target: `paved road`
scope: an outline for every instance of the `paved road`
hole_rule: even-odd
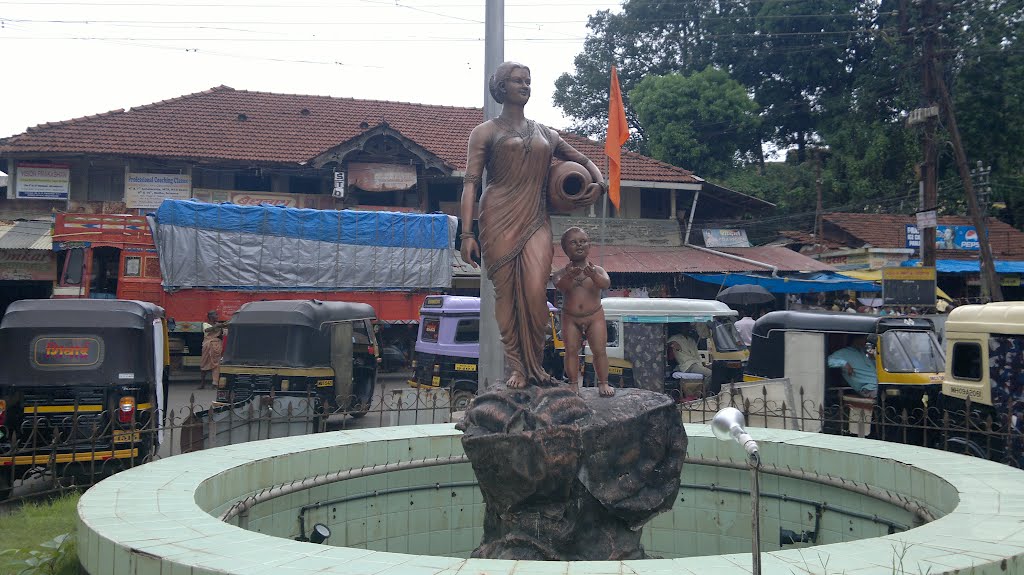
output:
[[[216,393],[213,388],[197,389],[199,379],[176,379],[170,384],[169,395],[169,413],[174,413],[176,422],[180,425],[182,418],[192,411],[198,411],[208,408],[215,399]],[[395,418],[389,411],[382,411],[378,409],[357,420],[349,417],[334,416],[328,422],[328,429],[361,429],[391,425]],[[375,403],[379,404],[383,397],[388,406],[393,405],[392,400],[393,394],[402,390],[410,389],[406,382],[413,375],[408,372],[381,373],[378,378],[378,388],[375,392]],[[36,478],[15,487],[12,497],[28,496],[52,489],[53,485],[52,480]],[[176,432],[165,432],[165,438],[160,450],[160,457],[167,457],[180,452],[180,435]],[[12,506],[0,504],[0,514],[8,512]]]

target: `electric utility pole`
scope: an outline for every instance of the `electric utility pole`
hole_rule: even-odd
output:
[[[939,109],[936,103],[937,99],[936,84],[938,80],[934,74],[933,63],[936,57],[937,33],[936,8],[936,0],[922,0],[921,24],[918,28],[923,34],[923,44],[921,62],[923,91],[921,100],[922,106],[911,112],[907,125],[924,124],[922,139],[923,159],[919,166],[919,212],[934,212],[937,208],[937,156],[936,134]],[[936,263],[936,229],[933,224],[918,230],[920,239],[920,258],[924,267],[934,267]],[[912,50],[912,39],[907,28],[907,1],[901,2],[901,27],[909,46]]]
[[[922,173],[923,189],[921,211],[935,211],[937,207],[937,160],[938,154],[936,142],[937,116],[929,114],[925,122],[924,135],[925,140]],[[936,100],[935,85],[937,80],[932,72],[931,64],[936,56],[937,23],[936,18],[936,0],[924,0],[923,5],[924,50],[923,55],[925,64],[923,76],[926,105],[932,107]],[[929,226],[921,231],[922,253],[922,266],[927,267],[936,267],[936,227]]]
[[[486,274],[485,261],[481,261],[480,272],[480,300],[481,307],[479,337],[480,346],[479,355],[479,388],[481,392],[505,380],[505,368],[504,347],[501,341],[495,314],[495,292],[493,284]],[[485,9],[485,53],[483,82],[484,102],[484,121],[498,117],[501,111],[501,105],[494,101],[488,90],[488,80],[504,59],[504,0],[486,0]],[[486,177],[481,180],[481,191],[485,193]]]
[[[989,241],[986,219],[980,208],[957,123],[953,104],[946,83],[939,74],[940,70],[939,64],[935,61],[933,71],[937,82],[943,110],[954,149],[957,165],[966,194],[971,218],[978,236],[980,254],[981,282],[981,295],[995,301],[1003,301],[1000,282],[995,270],[995,265]]]

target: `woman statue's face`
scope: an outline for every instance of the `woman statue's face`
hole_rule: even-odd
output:
[[[522,68],[515,68],[505,82],[505,89],[506,93],[505,102],[509,103],[525,105],[529,100],[531,93],[531,79],[529,70]]]

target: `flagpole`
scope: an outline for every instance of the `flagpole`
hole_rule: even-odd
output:
[[[600,234],[601,238],[601,249],[599,265],[604,269],[604,260],[607,243],[606,228],[606,222],[608,207],[608,194],[602,194],[602,209],[601,224],[600,226],[601,230]]]

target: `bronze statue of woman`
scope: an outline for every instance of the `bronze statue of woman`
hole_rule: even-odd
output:
[[[490,95],[504,107],[498,117],[477,126],[470,135],[466,171],[461,202],[461,258],[473,265],[482,253],[488,275],[495,287],[495,312],[510,375],[505,384],[510,388],[522,388],[529,384],[548,385],[555,383],[542,366],[545,330],[549,320],[546,295],[553,255],[552,231],[548,214],[546,186],[552,158],[577,162],[585,167],[594,182],[573,200],[580,208],[592,204],[604,190],[601,173],[594,163],[564,141],[556,131],[526,119],[523,110],[531,95],[530,68],[514,62],[503,62],[489,80]],[[474,205],[485,167],[487,174],[487,184],[480,201],[479,218],[479,244],[472,231]]]

